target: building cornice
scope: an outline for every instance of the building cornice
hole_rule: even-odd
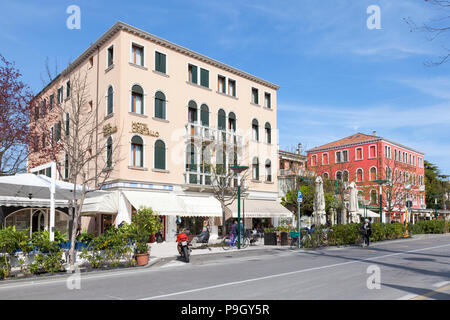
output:
[[[255,82],[266,86],[277,91],[281,87],[277,85],[255,76],[248,73],[225,64],[201,54],[161,38],[122,22],[118,21],[87,49],[65,69],[57,76],[44,88],[35,96],[39,96],[43,92],[44,92],[60,78],[66,76],[87,59],[98,49],[110,39],[119,31],[124,31],[135,35],[155,43],[206,63],[242,77]]]
[[[306,151],[307,154],[312,153],[329,151],[341,149],[345,148],[358,146],[368,144],[380,142],[387,142],[400,148],[414,152],[423,156],[426,154],[424,153],[416,150],[398,143],[382,137],[378,137],[380,138],[370,140],[360,141],[362,142],[344,144],[325,148],[315,149],[311,149]]]

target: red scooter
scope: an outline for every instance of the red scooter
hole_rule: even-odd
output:
[[[188,263],[189,263],[190,248],[189,247],[189,239],[186,233],[184,232],[180,232],[177,236],[177,249],[183,259],[184,257],[185,262]]]

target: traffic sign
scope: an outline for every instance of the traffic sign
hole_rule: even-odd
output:
[[[298,190],[297,193],[297,202],[301,203],[302,201],[302,191]]]

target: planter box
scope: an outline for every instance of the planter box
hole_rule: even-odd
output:
[[[264,245],[277,245],[277,237],[276,233],[264,233]]]
[[[281,246],[285,246],[289,244],[288,241],[288,233],[286,232],[281,232],[280,238],[280,242]]]

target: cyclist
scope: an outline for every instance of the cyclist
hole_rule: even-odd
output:
[[[232,234],[231,243],[235,243],[234,242],[237,237],[238,231],[238,224],[237,220],[235,220],[232,226],[231,231]]]

